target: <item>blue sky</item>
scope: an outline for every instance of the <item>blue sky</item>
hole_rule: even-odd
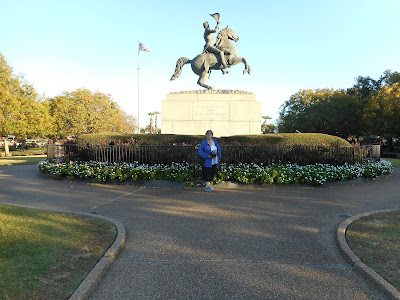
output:
[[[84,88],[109,94],[128,114],[137,115],[138,88],[138,40],[152,49],[150,53],[140,52],[140,126],[148,123],[148,112],[161,111],[161,103],[169,92],[203,89],[196,84],[198,78],[191,70],[189,65],[185,66],[180,77],[174,81],[169,81],[179,57],[193,58],[202,51],[204,43],[202,23],[207,20],[212,28],[216,24],[209,14],[220,12],[221,29],[229,25],[240,38],[236,48],[239,56],[246,58],[252,70],[252,75],[242,75],[243,65],[235,65],[226,76],[214,71],[207,83],[217,89],[233,89],[251,91],[262,104],[262,114],[277,118],[280,105],[300,89],[335,88],[350,88],[358,75],[378,78],[385,70],[400,71],[400,40],[398,36],[400,4],[399,0],[347,0],[323,1],[319,0],[231,1],[142,1],[115,0],[111,1],[91,0],[50,0],[0,0],[0,51],[17,74],[21,74],[42,94],[52,97],[68,91]]]

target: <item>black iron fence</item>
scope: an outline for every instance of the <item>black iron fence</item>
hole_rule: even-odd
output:
[[[252,163],[268,165],[276,163],[296,163],[300,165],[304,165],[320,163],[336,165],[341,165],[345,163],[355,164],[369,158],[379,159],[379,154],[376,154],[376,149],[371,146],[341,146],[337,147],[329,146],[250,146],[226,145],[221,147],[222,155],[222,163],[232,164],[247,163]],[[191,165],[200,164],[200,159],[198,152],[199,146],[163,145],[115,145],[111,146],[89,145],[76,145],[66,144],[64,145],[48,144],[48,159],[65,162],[76,161],[91,161],[115,163],[126,162],[152,165],[159,164],[169,165],[173,163],[187,162]]]

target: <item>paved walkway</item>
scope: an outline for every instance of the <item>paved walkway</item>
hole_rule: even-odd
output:
[[[345,185],[318,187],[299,187],[273,186],[261,189],[217,189],[211,194],[199,189],[184,189],[94,185],[53,180],[42,177],[35,166],[0,167],[0,203],[19,205],[51,210],[84,212],[93,211],[121,222],[127,229],[126,244],[89,299],[385,299],[381,292],[358,274],[339,252],[336,240],[336,230],[344,219],[342,215],[352,215],[375,210],[400,208],[400,169],[396,168],[393,174],[371,182]]]

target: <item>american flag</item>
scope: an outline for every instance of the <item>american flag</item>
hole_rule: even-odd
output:
[[[139,51],[151,52],[150,51],[150,50],[147,46],[140,42],[139,43]]]

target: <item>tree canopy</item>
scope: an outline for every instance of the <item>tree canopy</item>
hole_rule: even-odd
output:
[[[320,90],[301,90],[297,93],[293,95],[281,106],[279,132],[317,132],[339,136],[345,138],[350,135],[354,135],[360,134],[361,130],[360,126],[353,121],[362,117],[362,107],[357,97],[348,94],[344,91],[328,89]]]
[[[52,125],[51,118],[48,112],[47,105],[39,96],[33,86],[26,82],[22,76],[16,76],[13,72],[12,68],[8,65],[3,55],[0,52],[0,136],[6,136],[11,133],[19,138],[25,138],[31,136],[37,136],[46,135],[52,131]]]
[[[366,108],[364,116],[371,132],[378,135],[383,135],[389,137],[400,136],[400,127],[399,123],[400,117],[400,83],[397,82],[389,86],[385,86],[372,96]]]
[[[346,90],[321,89],[311,90],[302,90],[291,96],[289,100],[285,101],[280,108],[279,132],[319,132],[343,137],[367,135],[372,134],[384,136],[400,136],[400,127],[397,125],[400,118],[399,98],[400,73],[387,70],[383,74],[378,80],[368,77],[359,76],[355,80],[355,84],[350,88]]]
[[[59,135],[66,135],[71,134],[75,135],[91,133],[106,132],[132,132],[135,127],[134,119],[121,110],[117,103],[113,101],[111,95],[104,94],[99,92],[92,92],[86,89],[79,89],[72,92],[64,92],[62,95],[49,99],[50,112],[53,117],[56,131]]]
[[[32,85],[21,76],[14,75],[12,68],[8,65],[4,56],[0,52],[0,138],[11,134],[20,139],[31,137],[59,137],[65,135],[76,135],[84,133],[113,132],[132,132],[136,130],[136,120],[121,109],[110,95],[83,89],[70,92],[64,92],[62,95],[47,99],[39,95]]]

